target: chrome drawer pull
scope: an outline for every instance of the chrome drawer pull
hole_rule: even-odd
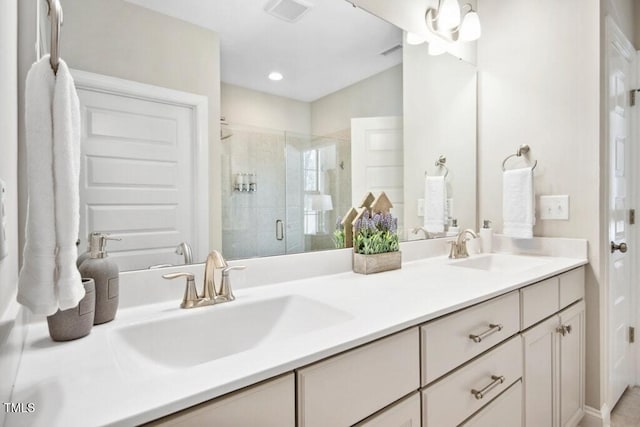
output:
[[[483,339],[492,334],[502,330],[504,325],[500,324],[490,324],[489,327],[491,328],[486,331],[482,333],[477,335],[471,333],[468,337],[476,343],[480,343]]]
[[[505,376],[500,376],[492,375],[491,378],[493,381],[482,389],[480,390],[472,389],[471,392],[475,397],[475,398],[479,400],[483,398],[487,393],[505,381]]]

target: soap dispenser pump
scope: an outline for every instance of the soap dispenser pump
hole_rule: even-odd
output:
[[[493,230],[490,226],[491,222],[490,220],[483,220],[483,226],[480,231],[480,236],[482,244],[483,253],[492,253]]]
[[[106,250],[107,240],[121,240],[121,239],[109,237],[106,233],[93,232],[89,236],[89,258],[83,261],[79,268],[82,278],[93,278],[95,282],[95,291],[96,295],[95,308],[95,317],[94,324],[99,324],[108,322],[114,319],[118,307],[119,299],[119,269],[117,264],[109,258]]]

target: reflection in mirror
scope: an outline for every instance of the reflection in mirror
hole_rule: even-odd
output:
[[[185,263],[185,257],[175,252],[181,242],[192,243],[194,262],[202,262],[208,250],[221,248],[226,258],[232,259],[334,248],[332,237],[336,219],[359,201],[364,191],[387,192],[395,206],[394,213],[404,225],[400,239],[416,238],[403,230],[424,224],[417,207],[424,194],[424,171],[433,172],[433,164],[440,154],[446,155],[451,174],[448,189],[454,200],[454,214],[463,228],[475,226],[475,69],[447,55],[425,58],[426,46],[403,46],[401,30],[343,0],[315,1],[307,12],[292,22],[265,12],[266,1],[136,0],[62,0],[65,16],[61,47],[63,59],[74,69],[203,96],[208,99],[208,194],[194,194],[193,198],[208,201],[208,247],[193,245],[194,237],[181,231],[175,214],[158,218],[148,209],[141,224],[112,226],[87,217],[87,228],[110,232],[124,239],[111,247],[112,256],[133,259],[132,254],[144,252],[138,264],[124,264],[123,270],[147,268],[151,265]],[[129,140],[121,135],[104,139],[104,144]],[[283,75],[281,81],[268,80],[269,73],[276,71]],[[131,169],[111,172],[115,177],[132,173]],[[142,236],[147,236],[145,245],[132,245]],[[134,211],[140,204],[129,202],[126,208]],[[122,191],[123,183],[113,186],[114,192]],[[157,200],[157,206],[169,206],[170,202]],[[183,229],[198,229],[193,223]],[[147,145],[146,153],[157,153]],[[152,125],[155,134],[163,131]],[[155,223],[153,231],[144,227]]]

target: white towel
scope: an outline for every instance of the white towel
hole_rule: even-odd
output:
[[[533,184],[533,169],[530,167],[504,171],[503,177],[503,234],[511,237],[520,238],[533,238],[533,227],[535,224],[535,204]]]
[[[79,228],[79,185],[80,163],[80,113],[79,102],[73,79],[65,62],[60,59],[56,79],[53,104],[53,147],[54,177],[56,238],[58,250],[57,266],[58,270],[57,290],[58,294],[58,306],[63,310],[75,307],[83,297],[85,293],[80,274],[76,266],[77,252],[76,242],[78,238]]]
[[[49,64],[49,57],[45,56],[32,66],[26,78],[25,110],[28,190],[28,201],[26,231],[26,241],[23,256],[24,260],[19,279],[17,300],[35,314],[46,315],[54,314],[59,308],[63,310],[74,307],[84,295],[84,289],[75,265],[78,207],[77,203],[79,151],[79,111],[63,113],[64,107],[72,110],[78,107],[77,97],[70,78],[67,67],[61,62],[57,80]],[[68,235],[75,230],[70,249]],[[56,222],[56,212],[70,217],[62,216]],[[69,126],[78,128],[72,131]],[[71,224],[75,220],[75,227]],[[61,283],[58,278],[64,279]]]
[[[424,208],[424,228],[430,232],[445,232],[446,212],[446,182],[444,176],[425,176],[425,183]]]

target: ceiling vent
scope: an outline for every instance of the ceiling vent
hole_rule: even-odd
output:
[[[271,15],[287,22],[293,23],[296,22],[311,9],[313,5],[303,0],[270,0],[265,7],[265,11]]]

